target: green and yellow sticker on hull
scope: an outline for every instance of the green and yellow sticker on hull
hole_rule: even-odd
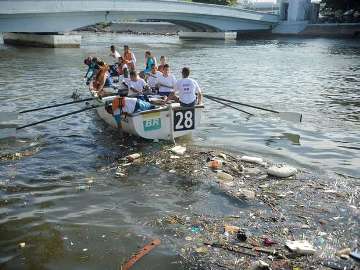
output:
[[[155,112],[151,113],[148,113],[143,115],[143,125],[144,131],[152,131],[156,130],[161,129],[161,123],[160,112]]]

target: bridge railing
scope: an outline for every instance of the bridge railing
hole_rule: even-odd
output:
[[[271,14],[279,15],[279,4],[277,4],[277,1],[273,1],[269,0],[268,2],[259,2],[255,0],[238,0],[237,4],[230,6],[231,7],[240,9],[244,10],[248,10],[266,13]],[[177,2],[193,2],[190,0],[164,0],[162,1]],[[206,4],[209,5],[215,5],[213,4]]]

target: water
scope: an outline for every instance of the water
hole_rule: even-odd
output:
[[[274,115],[249,109],[257,117],[250,117],[206,100],[206,109],[201,126],[187,143],[203,146],[212,146],[263,157],[276,161],[286,162],[320,175],[341,175],[360,178],[360,120],[359,115],[360,93],[360,40],[286,38],[232,41],[180,41],[175,37],[84,34],[82,49],[49,49],[0,47],[0,96],[1,108],[30,108],[58,101],[67,101],[76,88],[85,98],[86,94],[82,79],[85,69],[81,61],[89,54],[102,56],[108,61],[108,45],[128,43],[135,51],[140,66],[143,62],[143,52],[149,48],[157,55],[167,55],[174,74],[179,78],[181,66],[191,66],[193,77],[197,79],[205,92],[281,111],[303,112],[303,123],[293,123],[281,120]],[[3,140],[0,144],[1,154],[20,152],[26,155],[13,161],[0,161],[0,269],[117,269],[123,260],[149,239],[163,236],[161,229],[149,225],[158,217],[171,214],[209,213],[213,215],[236,214],[247,205],[237,205],[205,186],[189,184],[185,179],[153,167],[131,168],[127,180],[118,180],[108,168],[115,159],[133,151],[148,151],[158,146],[141,141],[122,140],[91,111],[61,120],[32,127],[18,133],[16,140]],[[171,243],[166,241],[133,269],[182,269]],[[19,120],[26,123],[57,115],[72,109],[63,107],[26,115]],[[17,248],[20,242],[26,242],[26,248]]]

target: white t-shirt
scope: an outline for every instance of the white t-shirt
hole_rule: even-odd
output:
[[[201,91],[199,86],[197,82],[194,80],[190,78],[184,78],[176,82],[175,92],[179,95],[179,98],[182,103],[189,104],[195,101],[196,99],[196,93],[200,93]]]
[[[166,77],[162,74],[158,77],[157,82],[158,85],[159,83],[159,92],[166,93],[175,91],[174,90],[174,88],[176,84],[176,80],[174,76],[175,75],[170,74]]]
[[[137,100],[137,98],[133,98],[125,97],[125,105],[126,106],[122,107],[122,111],[128,113],[132,113],[134,112]]]
[[[111,56],[117,60],[119,60],[117,59],[121,56],[117,50],[113,51],[115,52],[111,52]]]
[[[131,79],[127,78],[125,79],[124,80],[125,84],[127,85],[129,89],[129,93],[128,94],[129,96],[134,95],[138,95],[143,93],[143,90],[146,84],[146,82],[142,79],[140,78],[136,81],[132,81]],[[138,93],[130,89],[132,88],[138,91]]]
[[[151,73],[149,73],[147,81],[149,86],[152,88],[155,88],[157,81],[160,76],[162,76],[162,73],[160,71],[156,71],[156,73],[155,74]]]

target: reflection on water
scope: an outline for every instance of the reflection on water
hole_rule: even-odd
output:
[[[360,74],[360,43],[355,40],[281,38],[231,41],[180,41],[176,37],[103,34],[84,34],[83,45],[81,49],[51,49],[7,47],[0,44],[0,100],[2,109],[14,107],[18,110],[68,100],[75,89],[80,89],[83,98],[87,95],[82,79],[85,70],[81,61],[88,55],[99,55],[109,62],[109,45],[129,44],[134,50],[140,66],[143,64],[143,52],[150,48],[156,56],[167,55],[173,72],[179,79],[181,66],[190,65],[193,77],[197,79],[204,90],[209,93],[276,110],[301,112],[304,116],[302,124],[280,120],[277,116],[248,108],[240,108],[256,114],[251,117],[207,100],[201,127],[195,133],[192,139],[186,138],[185,142],[199,145],[216,146],[236,152],[243,152],[320,171],[334,172],[359,177],[360,151],[359,90]],[[190,183],[183,178],[157,168],[135,166],[129,169],[129,179],[115,179],[116,161],[127,154],[137,151],[151,152],[161,146],[132,138],[123,138],[115,131],[108,127],[92,112],[88,111],[62,120],[32,127],[17,134],[17,139],[0,141],[0,269],[114,269],[140,245],[149,239],[159,237],[160,229],[149,226],[157,217],[171,214],[208,213],[215,216],[237,214],[249,205],[235,204],[210,186]],[[182,269],[170,243],[165,243],[139,264],[139,269]],[[26,123],[61,114],[78,107],[67,107],[48,110],[22,116],[20,122]],[[26,243],[26,248],[18,248],[21,242]]]

